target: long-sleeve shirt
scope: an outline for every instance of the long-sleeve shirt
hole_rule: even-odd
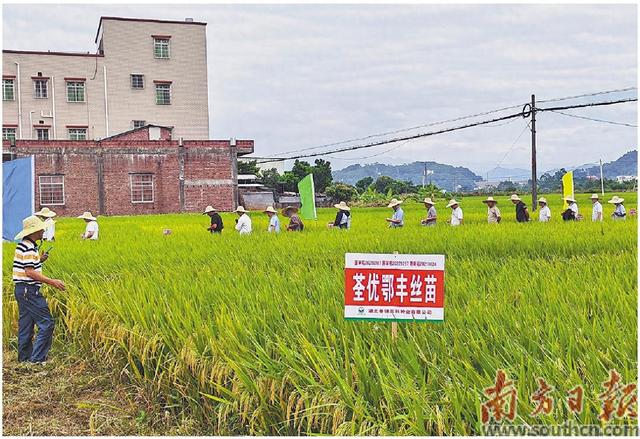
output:
[[[551,213],[550,208],[546,205],[540,209],[539,214],[539,221],[542,222],[547,222],[549,221],[551,217]]]
[[[596,202],[593,204],[592,211],[592,221],[602,221],[602,218],[603,208],[600,202]]]
[[[55,239],[55,223],[53,219],[49,218],[48,218],[44,221],[47,226],[47,227],[44,231],[43,236],[43,240],[51,241]]]
[[[488,208],[488,223],[491,224],[496,224],[500,221],[497,219],[501,217],[500,209],[496,206],[495,206]]]
[[[224,227],[222,219],[220,215],[216,212],[217,213],[214,213],[210,216],[211,220],[209,229],[211,233],[221,233]]]
[[[346,211],[340,210],[336,213],[336,218],[334,222],[334,227],[336,227],[344,229],[349,229],[350,227],[351,220],[350,219],[350,213]]]
[[[252,226],[250,217],[245,213],[243,213],[239,218],[235,228],[239,233],[241,235],[247,234],[251,233],[252,229]]]
[[[435,226],[436,224],[437,213],[435,208],[436,207],[432,206],[428,209],[427,214],[427,220],[429,221],[426,221],[425,225],[430,226]]]
[[[463,213],[462,209],[458,206],[458,207],[452,210],[451,217],[450,225],[453,226],[458,226],[460,225],[462,220],[463,220]]]

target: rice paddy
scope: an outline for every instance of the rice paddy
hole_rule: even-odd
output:
[[[57,321],[56,335],[79,345],[88,353],[121,370],[167,411],[196,418],[203,434],[465,435],[481,433],[481,404],[487,399],[482,389],[493,386],[498,368],[505,371],[519,393],[515,424],[559,424],[571,420],[581,424],[600,424],[602,383],[614,368],[626,383],[637,382],[637,218],[618,223],[609,219],[614,207],[605,203],[605,223],[591,223],[589,194],[579,194],[577,200],[586,221],[563,223],[560,195],[547,196],[553,217],[551,223],[516,224],[514,206],[504,197],[497,197],[504,221],[498,225],[486,225],[486,207],[478,196],[461,199],[465,225],[455,228],[445,225],[450,212],[444,199],[437,199],[438,224],[434,229],[419,225],[426,212],[421,204],[405,202],[405,228],[389,231],[384,220],[392,210],[384,208],[354,208],[351,231],[329,230],[325,225],[335,217],[335,209],[319,209],[318,221],[306,220],[304,233],[266,234],[267,216],[253,211],[253,235],[240,237],[233,229],[235,214],[223,214],[225,229],[221,237],[207,234],[208,217],[195,214],[99,218],[100,241],[79,241],[85,223],[76,219],[58,220],[55,248],[44,272],[67,282],[66,293],[44,288]],[[389,323],[344,321],[343,316],[344,252],[394,253],[446,254],[445,321],[441,323],[399,323],[399,338],[393,343]],[[5,340],[15,338],[18,317],[10,279],[13,244],[3,244],[3,329]],[[533,419],[531,414],[536,405],[530,397],[538,387],[538,376],[554,387],[556,402],[552,413]],[[584,409],[578,415],[569,411],[563,397],[578,384],[584,386]],[[623,194],[627,211],[638,206],[636,194]]]

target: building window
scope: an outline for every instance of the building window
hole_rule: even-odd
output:
[[[35,128],[37,140],[49,140],[49,129],[47,128]]]
[[[87,128],[68,128],[68,136],[69,140],[86,140],[87,136]]]
[[[142,120],[134,120],[132,121],[133,125],[133,129],[135,129],[143,127],[146,125],[146,121]]]
[[[14,128],[7,128],[3,127],[2,132],[2,139],[4,140],[15,141],[16,137],[16,129]]]
[[[157,83],[156,86],[156,104],[161,105],[169,105],[171,102],[171,83]]]
[[[14,85],[14,80],[12,79],[3,79],[3,100],[6,101],[11,101],[15,100]]]
[[[131,74],[131,88],[134,89],[143,89],[144,87],[144,82],[143,75],[139,74]]]
[[[154,195],[153,174],[130,174],[131,194],[131,203],[154,203]]]
[[[85,102],[85,82],[77,81],[67,81],[67,102]]]
[[[47,99],[48,97],[48,89],[47,91],[48,80],[44,79],[38,79],[34,80],[34,98],[39,99]]]
[[[65,205],[64,180],[64,176],[60,175],[41,175],[39,179],[40,205]]]
[[[165,38],[154,38],[154,54],[155,58],[162,59],[168,59],[170,56],[170,40]]]

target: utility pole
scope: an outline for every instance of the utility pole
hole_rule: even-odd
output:
[[[537,170],[536,147],[536,128],[535,123],[536,121],[535,116],[536,112],[535,101],[535,96],[533,93],[531,96],[531,141],[532,153],[531,157],[532,165],[532,211],[535,211],[537,208]]]
[[[604,189],[603,172],[602,159],[600,159],[600,168],[601,186],[601,190],[603,197],[604,195]]]

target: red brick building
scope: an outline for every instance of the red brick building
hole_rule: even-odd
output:
[[[7,140],[3,141],[3,161],[35,155],[35,208],[49,207],[62,216],[77,216],[86,210],[99,215],[128,215],[202,211],[207,204],[228,212],[237,206],[237,157],[253,152],[254,140],[197,140],[183,141],[171,139],[171,128],[154,125],[146,126],[96,141],[50,140],[16,140],[14,145]]]

